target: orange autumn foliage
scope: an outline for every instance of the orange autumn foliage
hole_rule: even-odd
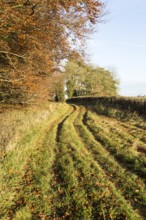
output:
[[[0,3],[0,101],[6,101],[15,100],[20,102],[26,100],[32,100],[41,97],[52,97],[51,91],[54,78],[52,74],[54,70],[60,63],[63,59],[68,58],[74,54],[82,54],[82,46],[88,34],[92,32],[94,24],[99,21],[102,13],[103,5],[99,0],[68,0],[70,1],[62,0],[1,0]]]

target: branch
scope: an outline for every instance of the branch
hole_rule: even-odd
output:
[[[0,79],[0,82],[7,82],[11,83],[15,81],[14,80],[10,80]]]
[[[7,82],[11,83],[15,82],[19,82],[23,80],[24,80],[24,78],[14,79],[15,80],[2,79],[1,77],[0,82]]]
[[[35,3],[37,4],[33,5],[31,9],[33,11],[29,14],[30,16],[34,15],[35,11],[35,9],[39,4],[40,3]]]
[[[8,79],[8,77],[6,77],[0,76],[0,82],[10,82],[10,83],[14,82],[18,82],[24,80],[25,77],[24,76],[20,78],[16,79]],[[1,71],[0,74],[2,73]]]
[[[10,62],[10,66],[11,64],[16,71],[17,71],[17,69],[11,58],[7,53],[6,56],[9,60]]]
[[[23,4],[19,4],[19,5],[12,6],[11,8],[20,8],[25,6]]]
[[[26,58],[25,55],[19,55],[15,53],[6,51],[0,51],[0,53],[5,54],[10,54],[20,58]]]

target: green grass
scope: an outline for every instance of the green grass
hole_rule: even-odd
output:
[[[125,166],[134,172],[141,177],[145,179],[146,173],[146,166],[145,168],[146,162],[146,157],[140,157],[134,152],[132,146],[134,145],[132,143],[128,143],[128,144],[123,141],[123,138],[119,137],[119,135],[114,135],[114,132],[107,132],[104,127],[101,127],[94,119],[97,117],[90,112],[88,112],[85,116],[85,122],[88,127],[98,141],[112,154],[114,155],[117,160],[121,163],[121,165]]]
[[[9,110],[0,114],[3,119],[2,124],[1,142],[0,181],[0,219],[5,220],[35,220],[39,219],[46,220],[51,219],[58,220],[62,219],[109,220],[140,220],[146,218],[146,208],[145,163],[146,159],[145,152],[145,129],[132,119],[121,121],[115,117],[102,116],[95,113],[82,107],[71,106],[64,104],[53,104],[40,107]]]
[[[118,189],[121,189],[121,193],[124,195],[125,199],[129,200],[134,208],[137,209],[139,208],[142,211],[146,205],[146,200],[145,185],[137,175],[133,174],[122,167],[119,164],[111,154],[98,142],[95,139],[93,135],[84,124],[83,121],[83,117],[85,113],[85,109],[82,109],[82,110],[76,119],[74,124],[78,134],[86,147],[92,154],[94,158],[100,165],[104,170],[107,175],[107,178],[115,184]],[[99,124],[99,117],[98,119],[98,126]]]
[[[85,203],[90,210],[90,212],[85,216],[83,211],[80,211],[81,215],[80,218],[89,219],[95,218],[95,220],[97,215],[104,219],[118,219],[123,218],[127,215],[129,219],[134,219],[137,215],[131,207],[124,199],[115,188],[114,184],[108,181],[105,173],[98,163],[94,159],[94,158],[90,152],[86,150],[84,146],[81,142],[71,122],[73,122],[76,115],[72,115],[64,124],[63,131],[63,144],[67,146],[72,150],[72,154],[74,158],[76,168],[80,176],[80,180],[79,183],[86,193],[86,195],[84,198],[84,202],[82,202],[83,206]],[[70,130],[70,136],[69,132]]]
[[[50,114],[48,118],[38,123],[34,128],[29,130],[27,134],[22,136],[20,140],[16,145],[14,150],[8,151],[1,163],[0,177],[2,181],[0,183],[0,190],[1,194],[0,201],[1,219],[6,219],[6,216],[10,217],[15,219],[14,215],[19,216],[21,216],[21,208],[23,213],[26,209],[26,216],[29,214],[33,219],[33,215],[38,217],[43,211],[44,206],[49,208],[48,203],[45,205],[46,199],[46,191],[45,187],[47,186],[48,191],[49,180],[52,175],[48,172],[52,163],[54,155],[53,148],[55,145],[53,137],[56,134],[52,126],[65,116],[67,111],[71,112],[69,106],[64,106],[64,108],[57,108],[53,114]],[[51,146],[49,149],[49,144]],[[17,213],[18,210],[19,215]]]

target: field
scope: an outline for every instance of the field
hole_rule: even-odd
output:
[[[39,219],[44,220],[78,219],[89,220],[142,220],[146,219],[146,126],[145,119],[136,113],[129,113],[120,109],[108,108],[104,108],[103,105],[96,106],[78,106],[74,104],[58,104],[52,103],[47,106],[35,107],[19,107],[15,108],[9,107],[1,107],[0,112],[1,128],[0,145],[0,220],[35,220]]]

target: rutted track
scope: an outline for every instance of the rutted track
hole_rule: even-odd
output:
[[[114,157],[100,142],[96,141],[96,138],[90,130],[87,125],[87,121],[85,118],[86,110],[84,109],[83,108],[80,114],[77,118],[74,124],[77,132],[85,146],[92,154],[94,158],[103,169],[105,172],[109,181],[112,181],[121,192],[120,193],[124,196],[126,200],[129,200],[132,205],[135,209],[139,209],[145,218],[146,216],[145,210],[146,206],[146,198],[144,203],[144,197],[143,199],[145,188],[145,184],[134,174],[133,174],[126,169],[127,168],[120,165]]]
[[[124,137],[119,137],[119,135],[118,131],[116,135],[112,135],[115,133],[113,132],[108,132],[101,126],[94,121],[95,117],[89,112],[88,112],[90,116],[89,115],[89,119],[86,112],[84,115],[83,123],[85,124],[92,133],[97,141],[101,143],[110,153],[110,154],[114,155],[115,159],[121,164],[121,166],[125,167],[132,172],[135,173],[145,181],[146,179],[146,158],[143,156],[139,156],[138,151],[135,150],[134,152],[133,148],[133,144],[130,139],[129,143],[127,143],[126,136],[124,141]],[[88,117],[89,120],[87,120]]]
[[[137,215],[137,207],[141,212],[146,207],[142,204],[140,208],[135,206],[134,202],[130,201],[126,202],[118,189],[119,193],[116,193],[115,186],[108,177],[108,173],[105,173],[104,169],[100,168],[100,163],[96,162],[95,163],[95,159],[80,141],[80,139],[75,132],[74,128],[73,123],[80,113],[80,109],[79,108],[74,111],[72,115],[67,116],[60,124],[58,127],[59,132],[56,133],[60,135],[58,136],[57,141],[59,140],[59,147],[58,156],[56,162],[56,176],[58,176],[54,178],[58,181],[58,192],[59,196],[58,199],[60,202],[56,208],[56,217],[54,213],[54,218],[72,218],[74,211],[78,210],[76,216],[79,220],[80,218],[89,219],[103,219],[107,217],[112,219],[126,219],[126,216],[122,215],[123,211],[123,207],[127,205],[128,208],[124,208],[127,212],[127,216],[130,209],[132,215],[131,219],[136,218],[142,219],[138,213]],[[98,179],[102,179],[95,172],[99,173],[106,180],[102,180],[106,190],[107,190],[107,186],[112,188],[109,190],[113,191],[114,197],[110,199],[112,204],[112,199],[120,199],[124,206],[119,207],[120,215],[116,214],[113,218],[109,210],[105,208],[105,210],[101,208],[100,202],[103,202],[100,196],[95,199],[95,195],[91,193],[92,190],[97,191],[97,196],[99,192],[95,186],[96,184],[100,186],[101,183],[93,182]],[[142,193],[137,196],[140,200],[143,200]],[[134,211],[131,206],[130,203],[136,208],[134,215]],[[137,179],[134,175],[131,181]],[[129,198],[131,195],[126,194],[125,197]],[[98,211],[95,211],[95,207],[99,209]],[[107,201],[108,201],[108,196],[106,197]],[[80,197],[82,198],[80,203]],[[105,214],[106,211],[109,214]],[[106,178],[109,180],[107,182]],[[100,191],[102,187],[98,190]],[[128,192],[126,190],[125,194]],[[130,214],[128,218],[130,219]],[[138,191],[138,188],[135,189]],[[99,207],[96,205],[99,204]],[[86,164],[86,160],[88,161]],[[142,191],[144,187],[143,185]],[[144,213],[141,214],[144,215]]]
[[[60,114],[48,121],[49,128],[46,123],[43,130],[36,135],[41,134],[33,145],[32,149],[27,157],[27,161],[25,165],[24,172],[19,176],[20,180],[11,190],[11,193],[5,190],[6,195],[2,197],[9,202],[2,210],[1,219],[22,219],[19,217],[23,216],[27,219],[39,219],[54,220],[64,219],[107,220],[137,220],[146,219],[146,195],[145,176],[146,172],[145,167],[146,158],[144,153],[146,144],[144,140],[145,131],[134,126],[130,131],[130,125],[127,127],[115,120],[94,114],[81,107],[67,106],[64,110],[60,109]],[[141,134],[139,140],[134,137],[133,132],[134,129],[139,132],[143,131],[143,137]],[[3,163],[5,166],[7,157],[11,159],[11,155],[7,155]],[[141,155],[140,163],[137,162],[138,155]],[[6,182],[5,189],[12,184]],[[7,178],[11,175],[10,170],[8,170]],[[138,143],[135,148],[133,146],[135,142]],[[127,161],[130,154],[129,160],[131,165]],[[142,149],[140,153],[137,149]],[[5,175],[2,176],[4,182]],[[16,198],[12,199],[13,194]],[[128,129],[129,133],[125,133]],[[113,129],[112,125],[116,126]],[[122,157],[117,157],[118,154]]]

